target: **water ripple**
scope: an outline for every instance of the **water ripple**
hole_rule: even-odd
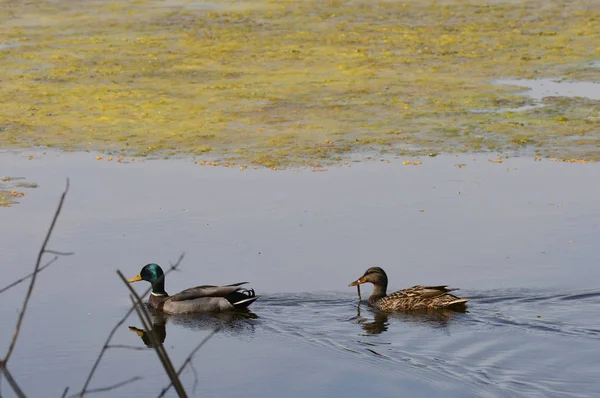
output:
[[[589,342],[597,345],[600,329],[588,322],[586,314],[600,297],[600,291],[542,292],[522,290],[507,290],[487,292],[468,292],[472,302],[467,313],[441,312],[415,314],[399,313],[389,314],[373,311],[364,304],[358,305],[356,296],[345,293],[273,295],[263,297],[260,304],[261,317],[266,331],[298,341],[349,355],[382,372],[400,372],[412,374],[442,388],[458,383],[469,385],[480,396],[553,396],[579,397],[595,388],[595,378],[585,368],[585,363],[597,361]],[[580,381],[580,391],[574,391],[569,387],[574,379]]]

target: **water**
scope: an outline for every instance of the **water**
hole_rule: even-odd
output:
[[[570,97],[583,97],[594,100],[600,100],[600,83],[590,82],[556,81],[552,79],[502,79],[494,82],[498,84],[525,87],[529,89],[525,94],[537,100],[541,100],[545,97],[551,96]]]
[[[19,44],[9,43],[0,43],[0,51],[5,50],[21,47],[20,46]]]
[[[471,109],[471,112],[480,113],[492,113],[521,112],[536,109],[547,105],[542,101],[546,97],[554,96],[563,97],[581,97],[594,100],[600,99],[600,84],[593,82],[558,81],[551,79],[501,79],[493,81],[496,84],[529,88],[523,94],[536,100],[538,103],[510,108],[486,109]],[[595,66],[594,62],[589,65]]]
[[[133,277],[148,261],[166,265],[185,252],[181,270],[166,277],[167,291],[173,293],[196,284],[247,281],[262,296],[251,308],[251,314],[220,317],[156,317],[156,328],[165,327],[165,346],[177,368],[192,349],[218,325],[224,326],[193,358],[198,382],[193,395],[194,375],[190,368],[183,373],[183,382],[191,395],[210,397],[274,396],[315,397],[377,395],[387,397],[587,397],[599,394],[600,349],[597,313],[600,302],[600,269],[597,265],[600,185],[596,184],[598,164],[568,164],[511,157],[500,164],[487,162],[487,155],[425,158],[420,166],[402,166],[401,161],[357,163],[323,172],[248,170],[202,167],[184,160],[134,162],[126,164],[94,160],[93,154],[40,154],[28,161],[28,153],[0,153],[0,175],[21,176],[40,185],[11,208],[0,210],[2,238],[1,287],[30,271],[67,176],[71,178],[71,190],[49,248],[74,252],[40,274],[16,350],[8,366],[29,396],[59,396],[67,384],[72,394],[80,389],[109,331],[128,309],[127,291],[115,274],[116,268]],[[459,295],[472,298],[468,314],[447,313],[385,316],[357,303],[356,290],[346,286],[374,264],[387,269],[391,290],[418,284],[447,284],[461,288]],[[102,387],[139,375],[144,379],[100,396],[155,396],[168,381],[153,351],[109,348],[90,387]],[[1,295],[0,351],[6,350],[26,287],[22,285]],[[145,348],[145,342],[127,326],[142,328],[133,315],[117,332],[112,343]],[[1,385],[3,397],[13,396],[5,381]]]

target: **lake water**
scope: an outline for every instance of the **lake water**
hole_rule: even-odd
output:
[[[568,97],[582,97],[600,101],[600,83],[581,81],[583,82],[571,81],[558,81],[551,79],[501,79],[494,82],[498,84],[525,87],[530,89],[523,94],[542,101],[545,97],[553,96]]]
[[[30,161],[27,152],[0,152],[0,176],[24,177],[38,186],[11,208],[0,209],[2,252],[0,288],[31,271],[67,176],[72,186],[49,248],[76,253],[61,259],[40,274],[9,369],[30,397],[59,396],[67,385],[71,394],[80,390],[107,334],[129,307],[127,291],[114,272],[118,269],[133,277],[148,261],[166,265],[185,251],[181,271],[169,274],[165,285],[170,294],[198,284],[225,284],[247,280],[261,297],[245,316],[156,318],[156,328],[166,327],[164,343],[176,367],[217,324],[223,327],[193,358],[199,381],[193,393],[194,375],[188,368],[181,379],[190,394],[205,397],[333,397],[337,396],[426,397],[587,397],[600,395],[600,325],[600,267],[597,262],[600,239],[600,164],[569,164],[513,157],[500,164],[489,162],[487,155],[426,157],[420,166],[403,165],[401,160],[365,162],[331,168],[327,172],[252,170],[203,167],[186,160],[151,160],[126,164],[95,160],[91,153],[39,153]],[[472,298],[468,312],[385,316],[357,303],[356,290],[346,286],[374,264],[384,267],[390,279],[390,291],[416,284],[446,284],[461,288],[459,295]],[[90,387],[101,387],[140,375],[144,379],[99,395],[111,397],[155,397],[168,380],[153,350],[108,349]],[[1,294],[0,350],[6,351],[26,288],[26,283]],[[126,327],[142,327],[133,314],[115,334],[113,343],[145,348],[143,340]],[[4,380],[1,385],[2,397],[14,396]],[[363,298],[371,291],[370,285],[363,285]]]

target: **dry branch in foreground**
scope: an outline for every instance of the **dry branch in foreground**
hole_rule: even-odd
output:
[[[47,233],[40,249],[39,249],[33,273],[15,282],[0,290],[0,293],[5,291],[29,278],[30,278],[30,283],[20,312],[17,321],[9,347],[4,357],[0,362],[0,370],[15,393],[20,398],[25,396],[25,395],[7,367],[7,364],[13,352],[16,345],[27,308],[32,295],[38,273],[56,260],[56,257],[43,266],[41,266],[43,256],[47,253],[58,255],[69,255],[73,253],[65,253],[47,249],[46,248],[55,226],[65,200],[66,195],[69,189],[69,179],[67,179],[66,187],[60,198],[58,205]]]

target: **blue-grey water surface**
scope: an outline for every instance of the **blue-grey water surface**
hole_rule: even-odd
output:
[[[330,168],[327,172],[250,170],[202,167],[187,160],[151,160],[126,164],[96,160],[90,153],[39,153],[30,161],[27,152],[0,152],[0,176],[24,177],[40,185],[11,208],[0,209],[1,252],[0,287],[30,272],[67,177],[72,185],[49,248],[74,252],[40,273],[16,350],[8,367],[30,397],[59,396],[67,385],[74,394],[80,389],[109,331],[129,307],[127,291],[115,273],[116,268],[133,277],[148,261],[166,265],[185,251],[181,271],[168,275],[165,287],[171,293],[200,284],[222,284],[246,281],[262,296],[245,317],[167,317],[165,345],[176,367],[217,324],[224,327],[194,357],[199,382],[193,394],[194,376],[190,368],[183,373],[183,382],[190,395],[209,397],[355,397],[373,395],[384,397],[587,397],[600,395],[600,323],[600,267],[598,263],[600,202],[599,165],[537,162],[529,158],[510,158],[500,164],[489,162],[486,155],[426,158],[421,166],[403,165],[401,161],[360,163]],[[356,290],[346,287],[372,265],[384,266],[390,278],[390,290],[420,284],[447,284],[461,288],[459,295],[472,298],[468,313],[377,315],[364,305],[357,306]],[[100,387],[141,375],[144,379],[98,396],[117,397],[155,396],[168,381],[153,350],[109,349],[90,387]],[[25,284],[1,294],[0,353],[7,349],[26,288]],[[126,326],[142,327],[133,314],[115,334],[113,344],[145,347],[143,340]],[[14,396],[5,381],[1,385],[2,397]],[[364,298],[371,288],[362,288]]]

